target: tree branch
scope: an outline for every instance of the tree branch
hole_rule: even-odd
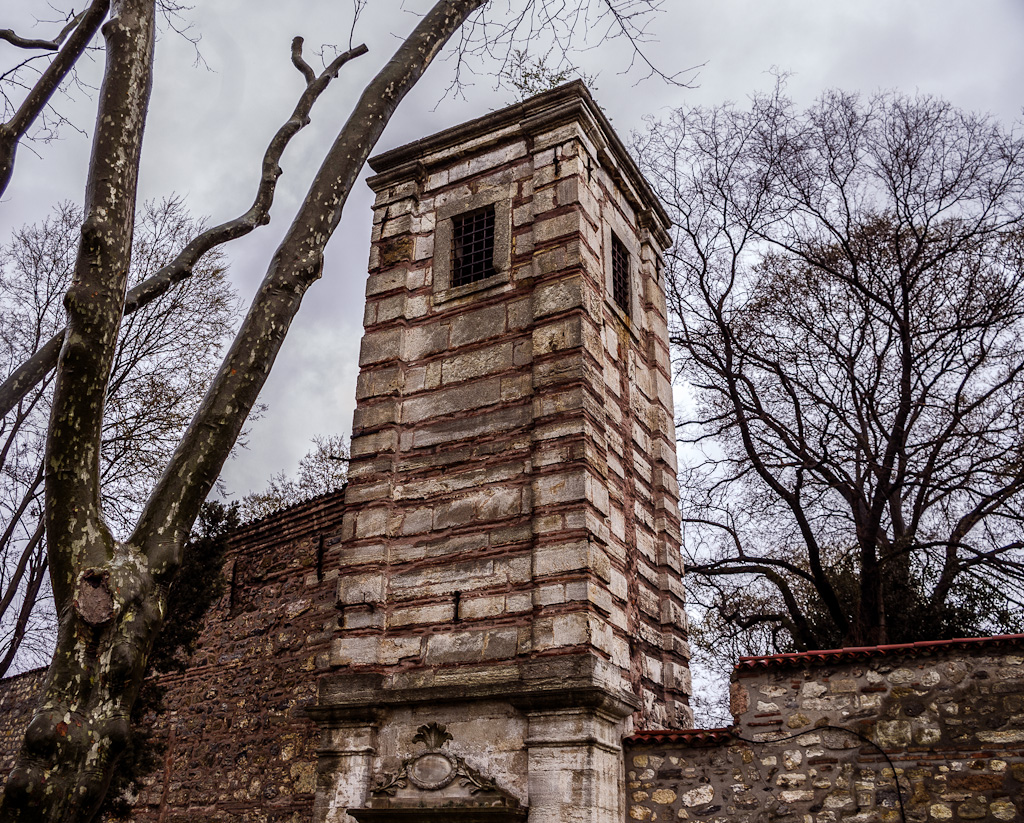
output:
[[[292,42],[291,57],[293,64],[303,75],[306,80],[307,84],[312,84],[316,78],[315,72],[303,58],[302,53],[302,46],[304,41],[302,37],[295,37]]]
[[[57,50],[66,37],[81,21],[88,12],[82,12],[71,18],[54,40],[33,39],[20,37],[12,29],[0,29],[0,40],[6,41],[19,48],[26,49]]]
[[[12,175],[18,143],[31,125],[46,106],[55,91],[65,79],[85,50],[105,18],[110,4],[110,0],[94,0],[90,7],[75,18],[64,30],[54,45],[67,34],[69,28],[74,27],[74,31],[49,66],[43,73],[10,121],[0,126],[0,196],[6,190]]]
[[[315,102],[346,63],[368,52],[364,44],[338,56],[320,75],[308,83],[289,119],[279,128],[266,149],[262,163],[261,179],[252,206],[244,214],[209,229],[190,241],[171,262],[129,291],[125,299],[124,314],[128,315],[149,304],[167,292],[170,288],[191,276],[194,268],[203,255],[218,246],[239,238],[268,223],[278,180],[283,172],[279,165],[283,153],[294,136],[310,122],[309,115]],[[24,362],[0,385],[0,416],[5,415],[55,366],[65,334],[63,329]],[[301,38],[296,38],[292,46],[293,60],[297,44],[301,60]]]
[[[486,0],[440,0],[426,15],[390,61],[367,86],[324,161],[290,229],[272,259],[265,279],[220,371],[151,496],[131,540],[144,547],[154,573],[161,575],[173,572],[180,563],[183,543],[202,503],[212,487],[266,379],[306,289],[322,275],[323,249],[341,220],[342,209],[364,163],[401,100],[415,84],[451,36]]]
[[[781,595],[788,611],[794,630],[794,640],[802,649],[813,648],[816,644],[816,636],[807,620],[805,615],[787,580],[774,569],[754,563],[746,565],[737,565],[727,569],[704,569],[699,573],[710,576],[729,576],[737,574],[758,574],[773,584]]]

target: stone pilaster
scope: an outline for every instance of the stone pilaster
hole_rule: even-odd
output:
[[[315,710],[311,713],[317,719],[321,733],[321,743],[318,752],[317,789],[313,819],[320,820],[347,821],[347,808],[361,808],[366,804],[371,781],[374,756],[377,750],[377,724],[367,717],[338,715],[332,712],[319,712]]]

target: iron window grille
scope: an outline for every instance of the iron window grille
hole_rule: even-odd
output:
[[[611,246],[612,270],[612,294],[615,302],[628,316],[630,313],[630,263],[629,254],[625,246],[617,236],[612,234]]]
[[[480,281],[494,274],[495,224],[495,209],[492,205],[481,209],[455,216],[452,220],[453,228],[452,234],[453,246],[452,253],[451,286],[456,287]]]

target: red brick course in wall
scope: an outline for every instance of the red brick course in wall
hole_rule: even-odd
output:
[[[381,672],[390,677],[406,670],[466,672],[468,665],[584,657],[602,661],[616,687],[646,700],[637,722],[688,723],[688,676],[680,576],[678,510],[666,317],[658,264],[658,221],[625,194],[624,172],[609,158],[604,166],[578,119],[586,90],[568,87],[531,101],[538,110],[499,112],[370,161],[379,176],[369,181],[377,196],[347,500],[360,506],[346,520],[345,568],[339,597],[344,613],[333,662],[349,671]],[[448,252],[444,226],[449,214],[478,207],[492,198],[507,217],[508,250],[505,273],[477,292],[449,288],[438,273]],[[633,302],[628,316],[610,299],[606,253],[614,234],[632,249]],[[513,125],[513,116],[544,121],[531,127]]]
[[[319,669],[325,664],[331,636],[337,624],[336,607],[338,532],[342,514],[342,492],[334,492],[282,511],[240,529],[231,536],[225,566],[228,591],[210,613],[187,673],[164,678],[166,712],[156,720],[166,747],[163,768],[153,775],[137,801],[136,821],[183,821],[267,823],[312,820],[318,734],[304,710],[314,703]],[[20,743],[43,672],[39,671],[0,682],[0,779],[6,776]]]
[[[821,650],[763,656],[750,656],[740,657],[736,667],[737,676],[741,677],[750,671],[772,668],[805,668],[810,666],[886,657],[910,658],[945,654],[950,652],[963,651],[1014,649],[1024,646],[1024,634],[923,641],[901,644],[894,644]]]

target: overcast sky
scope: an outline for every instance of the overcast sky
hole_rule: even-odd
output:
[[[773,70],[789,73],[788,92],[801,105],[829,86],[868,93],[884,88],[942,96],[962,107],[988,112],[1008,123],[1019,118],[1024,100],[1024,1],[1008,0],[663,0],[661,14],[651,21],[647,56],[667,74],[701,64],[694,88],[673,87],[637,71],[625,74],[631,52],[621,40],[575,55],[582,70],[596,77],[596,97],[625,139],[645,118],[682,106],[742,102],[753,92],[771,87]],[[266,142],[291,111],[303,82],[288,60],[291,37],[304,35],[309,58],[320,43],[348,44],[353,3],[340,0],[197,0],[198,9],[188,14],[206,66],[196,64],[192,45],[166,30],[158,43],[154,96],[146,134],[141,182],[142,198],[183,194],[191,210],[218,223],[249,208]],[[329,246],[324,280],[311,289],[261,399],[269,410],[251,426],[250,445],[225,468],[226,487],[236,492],[262,487],[274,471],[293,471],[313,435],[350,432],[371,218],[369,190],[360,182],[348,203],[341,228]],[[288,149],[271,225],[228,247],[232,276],[242,296],[252,295],[324,152],[365,83],[430,4],[427,0],[370,0],[356,30],[356,42],[367,42],[371,53],[349,65],[314,110],[313,123]],[[82,200],[88,138],[65,129],[62,140],[20,152],[13,182],[0,205],[0,238],[13,227],[41,219],[59,199]],[[478,62],[460,98],[444,94],[453,76],[451,59],[439,61],[402,105],[377,148],[384,151],[515,101],[513,93],[496,87],[489,62]],[[32,27],[34,18],[50,15],[45,0],[5,0],[0,25],[40,36],[54,27]],[[76,102],[60,104],[91,133],[94,102],[81,93]],[[497,14],[520,0],[492,0]]]

